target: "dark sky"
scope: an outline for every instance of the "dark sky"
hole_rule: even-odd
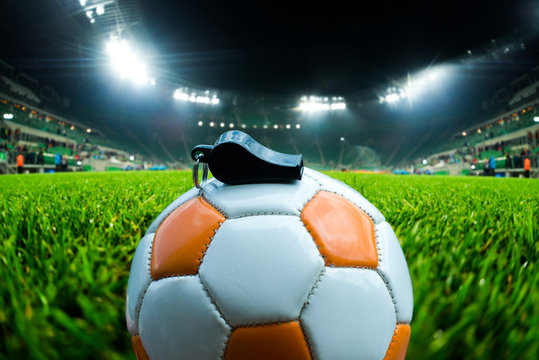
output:
[[[476,49],[495,39],[512,34],[513,30],[531,22],[537,22],[537,1],[522,0],[502,1],[401,1],[397,2],[379,1],[332,2],[226,1],[211,4],[206,2],[154,1],[141,1],[144,14],[145,25],[161,54],[175,54],[164,61],[173,71],[190,80],[219,88],[275,92],[311,92],[348,93],[385,82],[388,77],[399,77],[427,66],[465,55],[467,49]]]
[[[539,3],[531,0],[491,1],[479,0],[457,1],[370,1],[336,2],[223,1],[217,2],[191,1],[121,0],[119,4],[127,4],[126,9],[137,13],[137,23],[127,31],[151,49],[153,66],[170,78],[177,78],[212,88],[274,94],[301,93],[351,94],[386,83],[389,78],[400,77],[428,66],[464,56],[468,49],[477,49],[492,41],[510,35],[515,29],[537,24]],[[52,85],[65,89],[98,75],[102,50],[99,46],[104,40],[103,27],[91,25],[80,11],[77,0],[32,1],[28,0],[3,0],[0,6],[0,24],[2,43],[0,58]]]

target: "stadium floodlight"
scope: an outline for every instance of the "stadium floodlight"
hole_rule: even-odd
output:
[[[90,23],[93,23],[91,24],[95,23],[95,19],[93,18],[91,18],[90,21]]]
[[[425,165],[428,163],[427,159],[423,159],[422,164]]]
[[[539,116],[535,116],[534,118],[534,122],[539,122]]]
[[[136,84],[150,84],[150,79],[147,73],[147,67],[140,58],[140,56],[134,51],[129,43],[125,40],[111,39],[106,46],[112,68],[121,78],[130,80]]]
[[[338,102],[340,103],[334,103],[330,105],[332,111],[333,110],[344,110],[346,109],[346,105],[343,101],[342,103]]]
[[[423,94],[435,88],[440,84],[441,84],[448,71],[448,68],[444,66],[436,66],[438,67],[429,68],[414,75],[413,76],[409,75],[405,84],[401,85],[398,84],[388,88],[386,94],[382,96],[379,96],[379,103],[386,103],[390,104],[398,102],[403,99],[407,99],[411,102]]]
[[[101,14],[102,16],[105,12],[105,8],[104,4],[98,4],[96,7],[96,14],[100,16]]]
[[[86,2],[88,1],[85,0],[79,0],[79,2],[82,7],[86,6]]]
[[[193,90],[189,90],[188,88],[179,88],[174,91],[173,97],[174,99],[198,104],[213,105],[219,105],[220,101],[216,94],[211,95],[209,90],[202,92],[197,91]]]
[[[394,93],[392,93],[385,96],[385,102],[389,103],[393,103],[397,101],[401,98],[398,94]]]
[[[87,133],[91,133],[92,131],[89,127],[86,131]]]
[[[301,127],[301,125],[300,124],[296,124],[296,129],[300,129]]]
[[[225,127],[225,123],[223,122],[221,122],[220,125],[221,128]]]
[[[276,124],[274,124],[273,128],[276,129],[278,129],[280,127]]]
[[[173,95],[173,98],[177,100],[188,101],[189,101],[189,94],[185,92],[181,87],[180,89],[176,89]]]
[[[328,97],[319,97],[312,95],[310,96],[301,96],[300,101],[299,109],[306,112],[328,111],[339,110],[346,110],[346,104],[343,97],[332,97],[331,101]]]
[[[290,129],[291,127],[291,125],[290,124],[286,124],[286,129]]]
[[[91,10],[89,10],[85,12],[85,15],[90,19],[94,18],[93,17],[93,11]]]
[[[247,126],[246,124],[242,124],[241,126],[244,130]]]
[[[129,158],[130,161],[134,161],[135,160],[135,156],[134,155],[130,155]]]
[[[210,127],[214,127],[215,125],[215,123],[213,122],[211,122],[209,123]]]
[[[198,127],[203,126],[203,122],[202,121],[198,121],[198,126],[200,126]]]
[[[229,126],[229,128],[234,128],[234,124],[232,123],[230,123]]]
[[[14,115],[11,113],[4,113],[3,115],[3,119],[4,119],[8,120],[13,119]]]
[[[463,131],[462,134],[463,137],[467,136],[467,132],[465,131]]]

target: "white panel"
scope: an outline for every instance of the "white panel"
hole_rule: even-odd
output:
[[[141,341],[150,359],[154,360],[167,359],[188,360],[221,359],[229,335],[230,329],[217,311],[204,290],[198,276],[179,277],[166,278],[152,282],[144,298],[140,316],[139,331]]]
[[[380,249],[378,270],[383,276],[388,283],[396,303],[397,319],[400,323],[408,323],[412,320],[413,306],[413,296],[412,283],[405,257],[401,248],[398,240],[390,225],[386,221],[375,226]]]
[[[130,334],[133,336],[137,335],[138,319],[138,315],[143,295],[151,281],[150,270],[151,250],[154,234],[150,234],[143,237],[139,243],[135,252],[131,265],[127,289],[126,308],[126,316],[127,326]]]
[[[393,334],[396,324],[394,307],[390,296],[382,279],[376,271],[367,269],[333,268],[327,268],[300,317],[315,358],[320,360],[357,359],[383,359]]]
[[[321,185],[321,190],[325,190],[334,193],[338,194],[348,199],[370,216],[375,224],[385,221],[385,219],[381,212],[358,192],[346,184],[314,170],[305,168],[304,172],[304,176],[316,179]]]
[[[298,217],[275,215],[273,216],[253,216],[225,221],[217,232],[206,253],[199,271],[200,277],[215,300],[224,316],[233,326],[272,322],[297,318],[305,300],[324,264],[313,241]]]
[[[241,185],[228,185],[218,182],[214,182],[205,186],[203,192],[205,198],[229,218],[237,218],[243,216],[254,214],[260,215],[265,214],[299,215],[303,207],[315,194],[318,190],[318,186],[316,182],[309,178],[304,177],[301,181],[293,181],[286,183],[249,184]]]
[[[199,196],[200,190],[196,188],[192,188],[180,196],[176,199],[164,209],[152,223],[148,229],[147,234],[156,232],[159,226],[166,217],[177,208],[184,203],[193,198]]]

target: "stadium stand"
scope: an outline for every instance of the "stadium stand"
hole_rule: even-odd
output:
[[[0,173],[12,173],[16,166],[16,158],[19,153],[24,154],[24,169],[28,172],[56,171],[111,170],[130,168],[142,168],[146,165],[140,155],[134,156],[135,152],[129,153],[116,147],[98,131],[89,129],[84,126],[26,103],[21,102],[8,95],[0,94],[0,111],[3,115],[0,124]],[[22,85],[17,87],[15,82],[6,82],[19,93],[29,94]],[[58,167],[57,153],[61,163],[65,164],[63,168]]]
[[[456,175],[461,174],[470,175],[521,176],[525,173],[523,164],[525,158],[529,158],[532,165],[531,176],[538,177],[539,157],[539,124],[536,119],[539,115],[539,97],[525,105],[463,130],[456,134],[448,141],[433,148],[431,154],[415,160],[413,167],[415,173],[440,174]]]

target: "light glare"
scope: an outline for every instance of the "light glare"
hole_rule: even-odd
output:
[[[213,105],[218,105],[220,102],[220,100],[215,93],[210,98],[210,92],[207,90],[201,93],[192,90],[190,91],[186,88],[179,88],[174,91],[173,97],[174,99],[198,104]]]
[[[129,43],[125,40],[114,40],[114,39],[108,42],[106,49],[109,56],[110,62],[113,69],[121,78],[128,79],[137,84],[147,84],[151,82],[150,78],[148,77],[146,65],[140,60],[138,55],[134,52]]]
[[[99,4],[101,5],[97,5],[96,10],[96,14],[99,15],[99,16],[104,14],[105,12],[105,8],[103,4]]]
[[[300,100],[299,109],[303,111],[308,112],[327,111],[342,110],[346,109],[346,104],[342,97],[332,97],[331,101],[328,97],[319,97],[312,95],[310,97],[302,96]]]

